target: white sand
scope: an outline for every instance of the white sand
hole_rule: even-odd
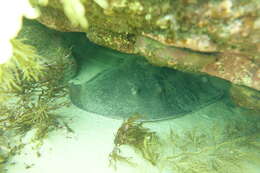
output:
[[[8,173],[111,173],[115,171],[112,168],[108,167],[108,154],[112,151],[114,135],[122,122],[121,120],[116,120],[89,113],[72,106],[71,108],[64,110],[64,115],[73,118],[69,126],[76,132],[70,134],[62,130],[54,132],[51,135],[45,142],[40,151],[42,157],[37,157],[35,150],[26,147],[20,156],[15,157],[14,161],[16,164],[8,167]],[[222,102],[218,102],[216,103],[190,114],[177,119],[170,120],[145,124],[148,127],[157,132],[162,136],[167,133],[168,133],[170,128],[177,130],[183,129],[187,129],[193,126],[198,126],[207,124],[209,127],[216,122],[223,121],[223,123],[239,115],[240,111],[228,107]],[[150,164],[140,158],[136,158],[138,162],[138,166],[134,168],[127,165],[120,165],[117,171],[119,173],[159,173],[159,171]],[[31,168],[26,169],[25,166],[33,164]],[[162,173],[173,173],[166,170]],[[136,156],[130,151],[129,151],[130,155]],[[248,172],[258,172],[254,171],[248,170]]]

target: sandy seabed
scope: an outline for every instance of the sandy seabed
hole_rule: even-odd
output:
[[[116,171],[109,166],[108,154],[113,150],[113,141],[118,128],[122,125],[122,120],[117,120],[108,118],[81,110],[74,106],[72,106],[63,110],[62,114],[70,119],[69,125],[73,129],[74,133],[69,133],[64,130],[54,131],[45,141],[39,152],[42,156],[38,157],[35,150],[31,149],[29,146],[24,148],[21,154],[16,156],[13,160],[16,164],[10,165],[8,167],[8,173],[90,173],[113,173]],[[249,115],[242,115],[242,111],[233,107],[228,106],[223,100],[217,102],[199,110],[176,119],[156,122],[146,123],[145,126],[156,132],[161,136],[168,133],[170,128],[178,130],[189,129],[193,127],[211,127],[214,123],[218,122],[222,123],[246,116],[251,116]],[[137,157],[138,165],[135,167],[131,167],[125,164],[119,165],[116,173],[172,173],[174,172],[165,170],[162,172],[147,162]],[[250,167],[248,169],[248,173],[255,173],[259,172],[260,168]]]

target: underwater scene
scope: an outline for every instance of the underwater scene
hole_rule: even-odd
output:
[[[74,0],[20,0],[15,15],[5,22],[7,30],[0,30],[0,173],[215,173],[260,173],[260,1],[256,0],[241,1],[236,0]],[[0,9],[3,18],[6,11],[17,0],[12,0]]]

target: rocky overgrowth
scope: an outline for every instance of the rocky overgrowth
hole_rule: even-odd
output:
[[[160,1],[152,0],[77,0],[72,2],[72,0],[58,0],[46,1],[31,0],[31,3],[40,10],[41,14],[37,20],[51,28],[62,31],[85,32],[87,37],[94,43],[123,52],[140,54],[146,57],[151,63],[161,66],[165,66],[184,71],[206,73],[229,81],[237,85],[247,86],[259,92],[260,88],[260,1],[256,0],[250,0],[246,1],[240,0],[162,0]]]
[[[210,53],[200,52],[196,52],[181,48],[178,48],[170,46],[166,46],[154,40],[144,37],[139,37],[135,43],[136,51],[143,55],[147,58],[149,62],[159,66],[164,66],[185,71],[197,72],[206,73],[229,81],[235,84],[242,85],[259,90],[260,90],[260,69],[258,63],[253,61],[248,57],[244,55],[236,53],[226,52],[214,52]]]
[[[255,91],[251,89],[246,87],[236,86],[235,85],[230,88],[230,94],[232,98],[232,99],[237,105],[258,111],[260,111],[260,93]]]

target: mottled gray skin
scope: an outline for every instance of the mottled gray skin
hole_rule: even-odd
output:
[[[118,119],[127,118],[135,114],[141,114],[143,117],[143,121],[151,121],[175,118],[208,105],[220,99],[223,95],[223,91],[214,84],[220,80],[204,75],[199,75],[186,73],[163,67],[157,67],[150,64],[142,57],[128,54],[124,54],[101,47],[93,47],[96,51],[90,50],[91,54],[87,54],[86,64],[81,62],[82,66],[80,71],[70,88],[70,94],[73,104],[84,110],[105,116]]]

